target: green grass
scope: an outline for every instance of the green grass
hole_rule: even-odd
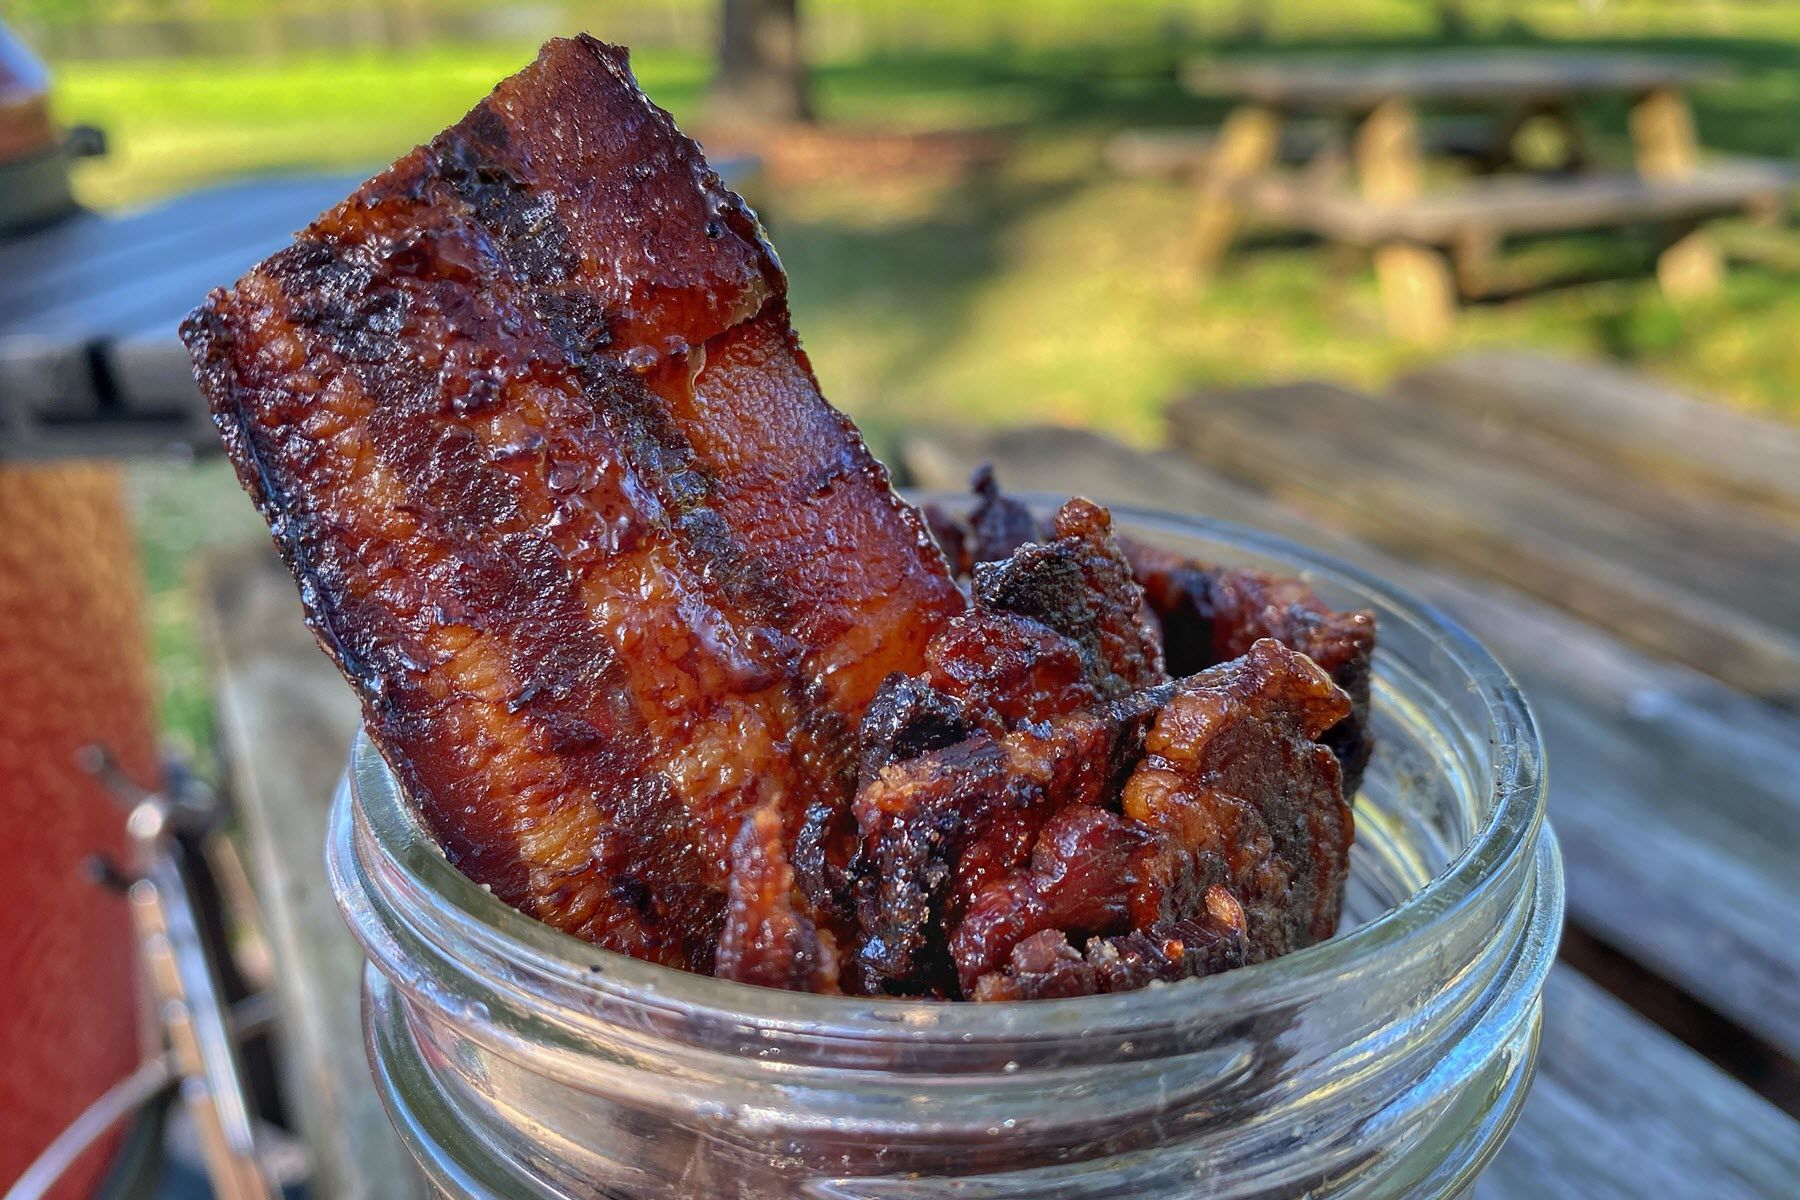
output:
[[[213,713],[195,606],[193,573],[198,555],[209,548],[263,538],[261,521],[245,499],[228,465],[221,458],[194,464],[154,462],[134,464],[128,472],[131,498],[137,515],[146,597],[145,620],[155,662],[157,698],[165,741],[182,756],[211,773],[214,730]]]
[[[866,427],[879,448],[905,423],[1047,421],[1096,426],[1143,443],[1158,438],[1162,405],[1183,387],[1319,376],[1377,386],[1422,355],[1386,333],[1366,261],[1311,244],[1264,242],[1244,250],[1203,290],[1182,260],[1191,199],[1177,185],[1113,177],[1099,162],[1104,137],[1123,126],[1210,124],[1222,110],[1180,92],[1172,68],[1186,52],[1264,53],[1266,44],[1215,41],[1206,46],[1118,38],[1082,49],[998,45],[977,52],[898,51],[823,64],[818,73],[821,111],[840,128],[998,129],[1012,146],[998,166],[963,172],[822,171],[805,185],[767,186],[755,198],[791,275],[794,316],[829,394]],[[446,124],[531,53],[525,44],[402,55],[301,56],[278,62],[69,63],[59,67],[64,117],[105,125],[116,147],[109,160],[83,167],[78,186],[98,206],[134,204],[212,180],[258,172],[373,168]],[[1608,278],[1466,310],[1446,351],[1505,342],[1607,357],[1745,409],[1800,419],[1800,280],[1773,267],[1736,265],[1720,296],[1678,309],[1664,300],[1647,274],[1648,248],[1639,238],[1595,236],[1542,242],[1523,251],[1537,268]],[[181,564],[202,546],[240,537],[255,523],[218,464],[144,478],[145,537],[155,630],[165,678],[165,719],[176,739],[204,751],[210,730]],[[1604,43],[1725,58],[1739,77],[1694,98],[1703,139],[1716,150],[1791,155],[1800,118],[1800,81],[1788,37],[1686,37]],[[634,59],[645,88],[684,122],[697,117],[708,65],[696,54],[660,50]],[[1623,110],[1598,104],[1584,114],[1602,155],[1623,156]],[[1396,38],[1282,43],[1285,48],[1352,52],[1421,43]]]

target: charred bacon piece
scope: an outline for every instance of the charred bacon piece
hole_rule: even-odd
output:
[[[951,620],[926,647],[926,678],[939,696],[957,701],[966,719],[999,734],[1024,722],[1046,720],[1096,705],[1102,697],[1090,679],[1089,665],[1074,640],[1033,619],[1008,612],[988,609],[979,604]]]
[[[824,401],[788,322],[784,278],[751,213],[632,81],[624,52],[585,37],[553,42],[456,125],[393,165],[188,319],[182,330],[229,453],[299,582],[309,622],[362,697],[369,729],[458,867],[531,915],[604,946],[675,966],[794,986],[815,986],[826,972],[830,916],[795,886],[783,914],[783,858],[811,800],[845,808],[854,778],[854,733],[864,708],[890,672],[920,673],[927,641],[965,604],[917,514],[898,501],[850,423]]]
[[[1130,565],[1112,535],[1110,513],[1089,501],[1078,498],[1066,502],[1053,517],[1047,541],[1024,544],[1003,560],[976,563],[972,593],[977,606],[1030,617],[1072,640],[1078,647],[1089,683],[1106,699],[1166,680],[1160,642],[1149,620],[1141,587],[1133,581]]]
[[[1302,579],[1273,575],[1253,569],[1210,566],[1131,538],[1114,538],[1128,561],[1132,578],[1142,587],[1151,625],[1170,674],[1178,678],[1239,657],[1259,638],[1270,637],[1315,659],[1353,699],[1353,714],[1323,738],[1343,764],[1346,794],[1356,795],[1373,745],[1368,722],[1371,659],[1376,639],[1375,616],[1367,611],[1342,612],[1330,609]],[[978,499],[966,523],[959,523],[944,512],[934,513],[932,528],[941,544],[955,547],[948,560],[965,575],[982,571],[981,564],[1010,558],[1026,543],[1048,541],[1054,534],[1039,526],[1026,505],[1001,491],[990,463],[975,471],[970,484]]]
[[[1080,938],[1127,933],[1132,927],[1132,896],[1145,882],[1139,875],[1160,842],[1157,833],[1102,807],[1070,803],[1045,820],[1035,839],[1027,864],[992,880],[976,891],[950,933],[950,950],[964,995],[975,992],[982,977],[1002,969],[1024,944],[1049,931]],[[1028,955],[1039,955],[1048,943],[1040,942]]]
[[[856,794],[854,805],[858,834],[859,915],[864,939],[858,953],[861,989],[894,994],[957,994],[945,936],[971,898],[990,881],[1009,875],[1026,863],[1046,819],[1071,806],[1103,804],[1117,796],[1120,783],[1142,755],[1145,732],[1172,688],[1167,683],[1092,709],[1017,728],[998,737],[984,731],[953,745],[889,764]]]
[[[1348,699],[1313,662],[1272,640],[1262,640],[1243,657],[1179,682],[1145,738],[1146,753],[1123,787],[1122,812],[1064,809],[1042,823],[1028,865],[988,883],[965,905],[949,939],[961,987],[966,995],[1080,994],[1079,987],[1113,991],[1112,982],[1172,978],[1275,956],[1328,936],[1336,924],[1351,828],[1335,758],[1314,740],[1348,711]],[[1049,955],[1044,932],[1054,930],[1090,952],[1078,967],[1061,950]]]
[[[1375,614],[1365,611],[1332,611],[1304,581],[1247,568],[1204,566],[1164,550],[1126,539],[1121,542],[1149,604],[1161,622],[1165,654],[1172,674],[1186,675],[1243,655],[1257,639],[1271,638],[1314,659],[1352,699],[1352,714],[1322,738],[1343,764],[1345,794],[1355,796],[1373,747],[1368,725],[1372,657],[1376,640]]]
[[[1122,813],[1164,837],[1132,897],[1133,925],[1143,929],[1162,919],[1194,917],[1213,888],[1222,887],[1243,907],[1248,960],[1262,961],[1329,937],[1337,925],[1353,827],[1336,757],[1316,740],[1348,714],[1351,700],[1313,660],[1269,638],[1255,642],[1243,657],[1180,682],[1146,738],[1146,754],[1122,789]]]
[[[1155,983],[1213,974],[1245,964],[1242,928],[1232,923],[1229,894],[1219,889],[1222,916],[1203,920],[1160,922],[1146,930],[1089,940],[1085,952],[1078,952],[1061,930],[1047,929],[1016,944],[1003,967],[981,976],[967,997],[976,1001],[995,1001],[1061,998],[1102,993],[1134,991]]]

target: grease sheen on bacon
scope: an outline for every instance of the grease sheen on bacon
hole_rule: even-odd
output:
[[[528,913],[603,946],[668,964],[795,986],[827,987],[837,916],[798,886],[784,857],[811,803],[848,806],[859,717],[887,674],[922,672],[924,646],[964,602],[917,514],[899,502],[850,423],[824,401],[788,321],[784,277],[750,212],[632,81],[623,51],[585,37],[555,41],[454,126],[371,181],[190,317],[182,330],[231,457],[299,580],[309,622],[362,696],[371,734],[408,785],[455,864]],[[778,939],[785,968],[773,972],[745,941]]]

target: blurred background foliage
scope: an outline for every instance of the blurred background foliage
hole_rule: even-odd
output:
[[[817,125],[744,133],[704,103],[716,56],[717,0],[484,5],[468,0],[403,0],[359,5],[237,0],[11,0],[0,12],[52,62],[61,117],[106,128],[111,154],[79,169],[78,190],[95,207],[130,206],[234,176],[285,171],[366,173],[448,124],[549,35],[582,29],[629,46],[644,88],[712,149],[752,151],[765,165],[752,194],[791,275],[794,315],[829,396],[859,420],[880,452],[903,421],[1054,422],[1090,425],[1142,443],[1159,438],[1162,406],[1184,386],[1318,377],[1377,386],[1424,354],[1387,332],[1365,258],[1290,238],[1253,245],[1203,288],[1185,261],[1191,194],[1181,183],[1119,176],[1104,164],[1105,139],[1126,127],[1215,124],[1224,106],[1185,94],[1175,69],[1194,56],[1418,50],[1449,46],[1553,45],[1701,55],[1730,65],[1734,79],[1692,96],[1704,145],[1721,152],[1800,158],[1800,4],[1774,0],[978,0],[802,0]],[[1724,226],[1720,234],[1735,262],[1722,292],[1700,303],[1671,306],[1648,273],[1654,246],[1619,234],[1555,238],[1515,248],[1515,263],[1532,275],[1575,282],[1469,308],[1444,353],[1494,342],[1605,356],[1721,401],[1800,420],[1800,245],[1792,231]],[[254,529],[254,519],[217,463],[139,471],[148,568],[169,725],[177,740],[203,752],[209,736],[201,665],[179,576],[192,552]],[[1597,103],[1581,112],[1600,156],[1629,162],[1623,106]]]

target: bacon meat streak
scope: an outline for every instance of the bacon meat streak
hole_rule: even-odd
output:
[[[829,987],[837,918],[796,882],[785,857],[810,801],[848,809],[858,720],[888,674],[921,672],[925,644],[965,604],[917,514],[898,501],[850,422],[825,402],[789,324],[783,272],[749,211],[633,82],[623,51],[584,37],[555,41],[447,132],[397,162],[188,319],[182,330],[229,453],[299,581],[308,621],[363,698],[369,729],[459,868],[526,912],[603,946],[668,964],[787,986]]]

